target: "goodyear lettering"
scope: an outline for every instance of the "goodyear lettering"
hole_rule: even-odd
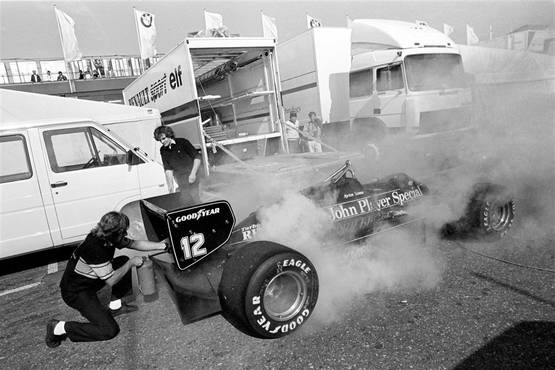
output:
[[[289,259],[285,259],[287,260],[283,260],[283,267],[291,266],[292,267],[297,267],[301,269],[303,271],[308,274],[311,270],[311,268],[306,265],[306,263],[301,260]]]
[[[203,208],[194,213],[192,213],[185,215],[180,216],[175,219],[176,223],[193,220],[197,220],[202,218],[206,216],[209,216],[220,213],[220,209],[219,207],[217,208],[209,209],[205,209]]]
[[[304,322],[305,318],[308,318],[310,314],[310,309],[305,309],[296,317],[292,320],[287,323],[281,324],[283,325],[278,325],[272,328],[272,322],[263,315],[261,306],[259,305],[252,311],[255,316],[260,316],[256,321],[257,324],[266,331],[272,334],[274,334],[280,331],[283,333],[294,330],[298,327]],[[260,304],[260,297],[258,296],[253,297],[253,302],[256,301]]]

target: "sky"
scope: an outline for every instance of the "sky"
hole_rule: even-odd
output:
[[[306,14],[319,19],[324,26],[346,27],[346,15],[353,19],[368,18],[379,18],[409,21],[421,20],[442,31],[444,22],[454,27],[453,40],[458,43],[466,43],[465,25],[469,24],[481,40],[488,39],[491,24],[494,37],[504,35],[521,26],[528,24],[555,26],[555,1],[508,1],[457,1],[453,0],[431,1],[373,1],[299,1],[277,0],[241,1],[232,0],[224,1],[80,1],[10,1],[0,0],[0,59],[36,59],[63,58],[53,5],[67,13],[74,19],[77,39],[84,56],[124,55],[137,55],[139,51],[132,7],[155,14],[158,35],[156,45],[158,53],[166,53],[186,37],[187,33],[204,29],[203,10],[222,14],[224,23],[232,33],[238,33],[242,36],[262,37],[261,12],[276,19],[279,41],[284,41],[306,30]]]

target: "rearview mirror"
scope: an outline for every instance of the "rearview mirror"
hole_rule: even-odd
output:
[[[128,150],[127,152],[126,163],[129,165],[137,165],[141,163],[142,163],[142,161],[132,150]]]

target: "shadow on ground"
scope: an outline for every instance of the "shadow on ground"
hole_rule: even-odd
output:
[[[458,364],[454,369],[458,370],[467,369],[547,369],[552,367],[555,362],[555,322],[521,322],[500,334],[491,340],[485,345]]]

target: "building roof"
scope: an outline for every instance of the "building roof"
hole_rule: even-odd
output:
[[[509,34],[521,32],[526,31],[533,31],[544,30],[549,28],[549,26],[545,25],[524,25],[510,32],[509,33]]]

